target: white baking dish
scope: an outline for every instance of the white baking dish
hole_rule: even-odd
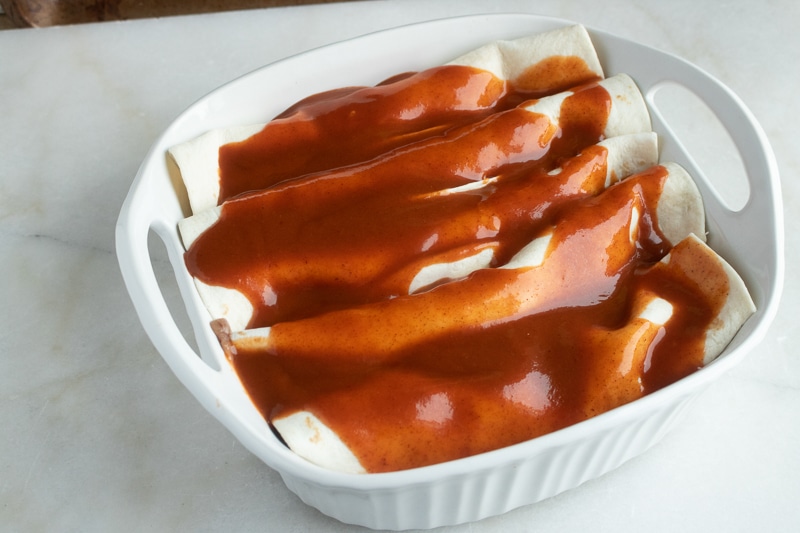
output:
[[[250,402],[208,326],[209,319],[184,266],[176,223],[187,214],[184,192],[170,179],[165,150],[213,128],[266,121],[303,96],[338,86],[373,84],[396,73],[438,65],[494,39],[509,39],[556,28],[573,22],[529,15],[505,14],[461,17],[406,26],[331,45],[274,63],[225,85],[189,107],[154,144],[140,168],[121,211],[116,231],[118,257],[124,280],[146,332],[171,369],[196,398],[252,452],[281,474],[287,486],[308,504],[342,521],[382,529],[427,528],[476,520],[547,498],[609,471],[654,445],[680,418],[686,407],[709,383],[737,363],[760,342],[776,312],[783,279],[783,226],[777,166],[763,131],[739,99],[730,90],[694,66],[678,58],[589,28],[607,75],[624,72],[634,77],[651,107],[654,129],[660,136],[662,159],[680,162],[696,178],[706,203],[710,244],[737,269],[747,283],[758,309],[716,361],[694,374],[647,397],[566,429],[511,447],[447,463],[395,473],[352,475],[328,471],[304,461],[282,445]],[[729,132],[741,156],[751,195],[740,211],[730,211],[680,143],[656,107],[656,94],[672,81],[686,87],[706,102]],[[148,235],[153,232],[164,241],[191,321],[199,354],[185,341],[159,289],[148,247]]]

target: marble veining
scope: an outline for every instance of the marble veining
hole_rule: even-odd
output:
[[[798,262],[799,159],[793,122],[800,113],[798,68],[800,4],[793,1],[712,3],[681,0],[673,2],[573,1],[388,0],[344,3],[182,17],[0,32],[0,252],[2,320],[0,335],[0,523],[10,531],[353,531],[308,507],[286,489],[280,477],[250,454],[189,395],[173,376],[142,331],[124,288],[114,253],[114,224],[137,168],[157,135],[190,103],[222,83],[281,57],[348,37],[409,22],[479,12],[530,12],[567,18],[677,54],[701,66],[732,88],[760,120],[776,153],[782,177],[786,222],[787,281],[779,315],[763,343],[693,404],[686,421],[650,451],[609,474],[549,500],[473,524],[446,529],[453,532],[524,531],[790,531],[799,523],[800,467],[800,378],[797,280],[791,275]],[[153,255],[168,300],[179,301],[163,253]]]

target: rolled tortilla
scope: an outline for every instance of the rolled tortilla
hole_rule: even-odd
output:
[[[603,71],[585,27],[577,25],[511,41],[503,41],[488,44],[452,61],[447,65],[458,65],[493,73],[496,83],[486,78],[485,90],[476,90],[474,84],[448,88],[427,80],[430,70],[415,75],[432,86],[411,95],[408,105],[409,113],[400,113],[390,105],[384,113],[381,109],[413,80],[406,79],[354,92],[333,92],[326,100],[302,103],[269,123],[217,129],[169,149],[169,154],[178,165],[194,214],[215,206],[227,197],[221,197],[219,153],[221,147],[243,141],[257,134],[263,137],[288,128],[294,128],[295,141],[289,146],[281,144],[271,148],[268,142],[261,149],[263,153],[252,156],[258,159],[281,158],[271,166],[290,165],[285,155],[297,152],[303,162],[302,173],[307,173],[311,159],[302,157],[324,149],[335,156],[330,167],[320,162],[316,171],[357,163],[347,155],[351,151],[337,146],[337,141],[348,141],[355,136],[369,135],[387,137],[387,131],[395,131],[390,144],[383,143],[375,146],[382,151],[441,132],[442,127],[453,126],[453,110],[437,108],[453,100],[446,92],[459,93],[456,115],[460,117],[479,117],[493,107],[504,94],[503,84],[509,83],[539,96],[558,92],[587,81],[603,78]],[[320,106],[331,107],[332,100],[345,118],[349,115],[351,107],[362,115],[373,117],[374,129],[369,122],[334,119],[338,129],[334,138],[322,137],[318,131],[304,129],[309,114],[319,113]],[[298,173],[288,166],[278,177],[287,179]],[[403,115],[414,115],[415,121],[404,121]],[[271,186],[273,178],[265,179],[264,186]],[[420,121],[425,125],[422,132],[418,131]],[[351,121],[353,130],[348,133],[347,126]],[[424,115],[419,116],[419,109],[424,109]]]
[[[348,234],[338,247],[349,250],[346,261],[322,257],[315,260],[312,270],[304,263],[278,263],[279,250],[272,254],[268,268],[257,275],[259,279],[274,279],[273,288],[282,278],[281,270],[288,269],[294,280],[295,289],[307,294],[307,286],[323,282],[329,287],[334,281],[345,290],[369,286],[369,299],[388,298],[430,287],[442,281],[461,278],[475,270],[493,265],[499,252],[501,258],[515,252],[528,234],[561,204],[569,200],[596,194],[615,181],[654,165],[658,155],[655,133],[641,133],[610,138],[590,147],[558,169],[523,179],[515,176],[501,176],[466,186],[407,199],[397,198],[389,209],[382,203],[376,204],[372,234],[382,242],[399,242],[409,230],[396,225],[396,219],[411,211],[417,220],[411,230],[416,239],[433,243],[412,256],[397,247],[376,249],[370,242],[354,242]],[[244,294],[234,289],[211,284],[196,278],[196,286],[212,317],[227,319],[234,330],[245,329],[253,320],[254,307]],[[492,225],[497,228],[498,233],[477,239],[483,228]],[[418,233],[422,218],[431,229],[430,237]],[[335,232],[329,237],[319,237],[328,245],[341,234]],[[370,203],[353,206],[362,213],[370,208]],[[252,238],[262,241],[266,232],[256,231]],[[189,220],[205,223],[202,214]],[[387,271],[382,265],[389,264],[395,270]],[[557,191],[557,200],[550,198]],[[375,268],[364,268],[374,263]]]
[[[262,211],[269,216],[280,214],[282,199],[286,195],[293,199],[293,211],[301,210],[311,217],[321,217],[327,212],[353,208],[368,198],[374,199],[380,195],[395,197],[410,194],[422,194],[482,181],[512,164],[544,164],[573,154],[601,139],[650,131],[649,115],[640,92],[629,76],[619,75],[600,82],[538,100],[528,105],[494,115],[462,130],[452,130],[442,138],[415,144],[410,148],[393,152],[379,161],[327,173],[315,174],[240,199],[235,202],[263,202]],[[244,294],[212,280],[195,279],[198,290],[212,317],[230,319],[236,329],[243,329],[253,317],[254,307]],[[182,220],[178,227],[187,250],[201,233],[215,224],[224,208],[219,206]],[[560,130],[585,116],[581,107],[565,116],[563,108],[582,102],[607,114],[607,120],[577,125],[582,134],[565,144]],[[502,136],[518,135],[520,124],[528,124],[529,139],[506,139]],[[464,271],[479,265],[469,260],[456,269]],[[269,287],[263,287],[257,298],[269,293]],[[304,193],[304,187],[314,187],[311,194]],[[431,175],[431,166],[441,169]],[[491,144],[485,145],[486,139],[491,139]]]
[[[633,307],[629,321],[618,328],[610,330],[600,327],[591,328],[585,333],[593,338],[592,353],[580,354],[593,369],[590,381],[581,388],[580,404],[584,420],[642,397],[647,359],[663,335],[664,328],[681,327],[669,324],[674,312],[673,304],[663,294],[640,292],[633,295]],[[723,278],[729,288],[724,304],[710,322],[706,330],[703,364],[707,364],[720,355],[736,333],[755,309],[752,301],[741,279],[726,262],[693,234],[674,247],[673,252],[652,269],[697,272],[698,263],[704,265],[703,274],[694,278],[699,296],[714,298],[720,288],[718,281]],[[363,473],[369,471],[339,435],[312,411],[303,410],[273,419],[272,424],[292,450],[302,457],[325,468],[350,473]],[[442,450],[430,450],[414,440],[417,436],[420,420],[411,418],[391,438],[395,449],[411,450],[417,457],[398,457],[395,465],[412,466],[415,461],[434,462],[459,458],[466,448],[468,454],[484,451],[479,443],[489,435],[503,435],[504,431],[513,432],[515,428],[502,426],[502,417],[483,416],[478,419],[480,424],[469,428],[454,441],[471,443],[457,450],[447,449],[448,439],[440,441]],[[510,397],[517,401],[533,402],[538,396],[539,411],[534,411],[531,416],[541,418],[540,433],[555,429],[545,398],[548,389],[540,389],[547,380],[542,374],[532,383],[530,374],[526,384]],[[481,397],[483,389],[476,389],[470,396],[469,408],[487,410],[485,403],[494,403],[497,409],[507,412],[513,408],[504,402],[504,398],[486,399]],[[414,380],[421,383],[434,382],[434,378],[422,376]],[[446,388],[438,385],[442,397],[453,397]],[[511,391],[523,383],[508,383],[504,390]],[[389,391],[391,383],[383,383],[379,387]],[[383,434],[381,429],[373,429],[375,435]],[[459,430],[457,426],[446,431]]]
[[[590,381],[579,387],[579,402],[582,418],[573,419],[572,423],[597,415],[642,397],[653,350],[669,330],[678,331],[685,325],[674,322],[675,310],[669,290],[660,291],[657,283],[654,292],[633,288],[630,316],[627,322],[614,329],[599,326],[587,328],[582,334],[591,337],[591,353],[579,354],[591,368]],[[478,423],[463,430],[461,426],[445,427],[449,438],[441,441],[441,450],[430,450],[431,445],[416,441],[426,430],[424,420],[420,420],[418,404],[416,417],[396,426],[404,428],[388,436],[378,416],[374,427],[361,430],[374,438],[391,439],[390,450],[411,450],[398,453],[392,466],[404,468],[454,459],[487,450],[482,448],[487,435],[504,435],[506,431],[513,434],[516,427],[503,427],[502,416],[488,416],[492,409],[505,412],[513,409],[506,401],[526,402],[532,419],[541,418],[541,423],[533,426],[541,434],[559,428],[553,425],[552,406],[548,406],[546,374],[529,375],[524,383],[508,383],[504,388],[504,397],[484,398],[485,388],[476,388],[468,397],[467,409],[485,413],[477,419]],[[698,299],[716,302],[722,294],[722,306],[718,303],[705,328],[701,365],[708,364],[721,354],[755,308],[743,281],[727,263],[695,235],[689,235],[673,247],[670,253],[648,270],[636,274],[644,278],[654,275],[674,277]],[[351,473],[372,472],[345,442],[347,437],[338,435],[314,410],[305,409],[274,418],[272,424],[292,450],[313,463],[334,470]],[[450,391],[432,376],[421,374],[410,380],[422,390],[440,391],[430,397],[451,398],[449,405],[459,405],[459,390]],[[375,380],[384,380],[377,384],[365,383],[340,394],[368,394],[367,390],[391,390],[394,370],[376,374]],[[460,431],[453,441],[469,443],[457,448],[448,448],[452,431]],[[325,402],[337,404],[337,395],[332,395]],[[371,421],[373,412],[364,418]]]
[[[603,186],[605,188],[631,175],[642,171],[656,164],[658,160],[657,135],[651,132],[618,136],[602,141],[597,145],[607,149],[606,174]],[[489,268],[494,264],[496,257],[495,248],[483,248],[478,253],[453,261],[444,261],[420,267],[413,262],[408,268],[416,272],[413,279],[409,285],[408,294],[414,293],[422,289],[431,287],[444,281],[460,279],[481,268]],[[469,185],[464,187],[435,193],[436,194],[451,194],[455,191],[475,191],[479,188]],[[488,180],[479,186],[485,188],[493,185],[496,180]],[[548,173],[555,176],[564,171],[563,166]],[[697,224],[697,218],[688,224]],[[598,189],[591,192],[595,194],[601,191]],[[543,215],[547,210],[539,211]]]
[[[575,86],[585,77],[584,72],[587,70],[596,74],[599,78],[603,78],[603,70],[587,31],[581,24],[571,26],[513,40],[500,40],[492,42],[465,54],[447,64],[470,66],[491,72],[498,78],[508,80],[513,84],[529,92],[539,93],[556,92]],[[554,83],[550,70],[558,70],[561,79]],[[547,80],[548,84],[544,87],[539,80]]]
[[[257,328],[231,334],[229,349],[257,349],[294,358],[360,360],[381,362],[394,360],[416,344],[432,337],[468,327],[479,327],[508,320],[514,316],[543,312],[563,307],[580,306],[614,292],[617,278],[608,274],[632,261],[650,235],[647,225],[655,217],[660,232],[671,242],[679,242],[689,235],[705,233],[702,218],[675,220],[661,217],[665,213],[671,213],[675,205],[693,205],[691,211],[702,210],[702,199],[692,179],[677,165],[656,167],[616,184],[597,197],[571,209],[568,217],[557,219],[553,228],[535,239],[500,269],[480,269],[463,279],[444,284],[430,291],[325,314],[298,321],[279,323],[270,328]],[[599,220],[593,227],[576,229],[572,221],[579,210],[590,213]],[[653,199],[642,184],[662,181],[663,173],[667,173],[660,194]],[[518,271],[518,276],[510,281],[501,269]],[[645,211],[656,201],[655,213]],[[463,301],[462,294],[470,294],[469,301]],[[618,207],[623,198],[627,202],[624,207]],[[595,258],[589,262],[578,258]]]
[[[313,413],[308,411],[300,411],[272,421],[272,425],[290,449],[299,456],[321,467],[346,473],[362,474],[367,472],[352,450],[342,441],[338,434],[331,429]]]
[[[641,291],[636,293],[633,305],[635,318],[622,328],[615,330],[596,328],[589,332],[593,344],[599,346],[625,346],[622,350],[606,350],[608,356],[591,361],[593,380],[583,386],[584,395],[583,408],[586,415],[591,416],[635,400],[642,396],[648,369],[655,365],[671,366],[672,379],[678,379],[711,362],[721,354],[747,319],[755,312],[755,306],[741,278],[724,259],[717,254],[693,233],[674,246],[668,255],[647,271],[641,274],[640,278],[656,277],[662,287],[678,284],[693,295],[694,302],[704,301],[708,307],[709,318],[705,328],[701,359],[679,365],[673,361],[653,361],[653,347],[659,343],[664,335],[665,327],[677,330],[690,329],[694,324],[674,323],[674,306],[679,302],[665,289],[661,292]],[[652,391],[670,383],[651,383],[649,387]]]
[[[632,78],[626,74],[622,73],[605,79],[601,81],[539,99],[528,105],[524,104],[524,108],[531,112],[544,114],[551,118],[551,123],[563,125],[562,114],[565,102],[596,86],[604,88],[610,97],[610,111],[603,130],[604,139],[620,135],[651,131],[652,127],[649,112],[640,91]]]
[[[332,182],[344,178],[349,184],[344,192],[350,191],[361,182],[375,181],[375,167],[397,167],[400,174],[395,180],[409,179],[427,182],[430,191],[441,190],[433,176],[425,176],[424,168],[435,161],[452,160],[452,175],[446,178],[448,187],[482,180],[505,165],[544,157],[549,149],[549,143],[562,127],[562,108],[565,102],[584,93],[591,92],[595,86],[603,89],[610,99],[608,116],[597,138],[577,147],[572,154],[562,152],[561,157],[575,154],[585,147],[608,138],[652,131],[649,113],[642,95],[631,78],[623,73],[575,91],[566,91],[540,99],[516,109],[492,115],[474,126],[461,129],[442,139],[416,144],[410,149],[393,152],[377,163],[372,162],[342,170],[311,175],[274,190],[296,189],[307,185],[318,187],[324,182]],[[531,146],[516,152],[501,152],[478,161],[470,161],[474,156],[463,159],[462,154],[482,152],[478,143],[489,137],[493,144],[506,145],[513,140],[502,129],[506,125],[517,121],[534,125],[542,117],[547,119],[541,126],[538,138],[516,140],[531,142]],[[218,219],[221,206],[214,206],[204,212],[195,209],[195,215],[180,222],[179,228],[184,245],[187,249],[199,234]],[[604,102],[598,102],[596,106],[598,113]],[[391,176],[381,176],[381,180],[393,180]],[[330,192],[335,192],[338,187],[334,184]],[[495,131],[497,136],[488,134]],[[387,185],[393,188],[393,182]],[[271,194],[272,190],[263,193]]]
[[[730,264],[704,243],[704,237],[693,234],[674,246],[669,255],[656,267],[678,272],[689,280],[703,293],[726,293],[723,304],[708,330],[705,339],[703,364],[709,364],[721,354],[743,324],[756,310],[756,306],[743,280],[736,272]]]

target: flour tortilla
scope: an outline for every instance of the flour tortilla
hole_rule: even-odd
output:
[[[676,163],[666,162],[661,165],[668,171],[668,178],[665,182],[663,194],[656,211],[661,232],[673,244],[678,243],[691,234],[704,241],[706,233],[705,228],[705,213],[701,195],[695,182],[684,168]],[[673,199],[681,201],[672,201],[668,199]]]
[[[608,165],[605,186],[607,187],[631,175],[642,171],[656,164],[658,160],[657,134],[650,132],[613,137],[597,143],[607,148]],[[480,268],[489,268],[494,259],[493,249],[485,249],[476,254],[454,262],[433,264],[422,268],[412,281],[408,292],[410,294],[441,281],[459,279]],[[492,180],[482,183],[471,184],[454,190],[473,190],[491,185]],[[525,263],[529,258],[520,259],[523,255],[517,254],[514,261]],[[528,247],[522,251],[532,252]],[[560,172],[559,168],[550,173]],[[509,269],[509,263],[504,266]]]
[[[530,67],[550,57],[559,56],[573,56],[583,59],[589,69],[599,78],[603,78],[603,71],[594,48],[584,26],[576,25],[510,41],[499,41],[485,45],[454,60],[448,64],[469,66],[490,71],[500,79],[513,82]],[[197,213],[219,204],[219,174],[218,153],[221,146],[229,143],[243,141],[263,129],[266,124],[260,123],[229,128],[215,129],[187,142],[172,147],[167,151],[177,165],[186,188],[192,212]]]
[[[499,40],[480,47],[448,63],[452,65],[470,66],[492,72],[497,78],[517,82],[531,66],[549,58],[561,56],[573,56],[583,59],[590,71],[594,72],[602,79],[603,70],[587,31],[581,24],[563,28],[514,40]]]
[[[693,234],[674,246],[670,253],[662,260],[663,264],[668,265],[672,262],[682,261],[689,262],[682,259],[672,259],[681,254],[687,254],[695,264],[715,265],[721,268],[727,276],[728,286],[728,294],[725,302],[717,317],[712,323],[706,335],[704,357],[704,364],[710,363],[720,355],[747,319],[757,310],[743,279],[736,272],[731,265],[709,247],[700,236]],[[686,268],[683,273],[688,276],[702,289],[709,283],[703,274],[707,267],[701,268]]]
[[[300,411],[272,421],[272,425],[280,434],[290,449],[307,460],[324,468],[349,473],[366,473],[365,469],[337,434],[309,411]],[[744,323],[755,311],[755,306],[742,280],[729,264],[709,247],[697,236],[691,234],[679,243],[676,248],[717,266],[727,274],[729,290],[726,302],[706,333],[704,364],[708,364],[720,355]],[[673,311],[672,304],[657,295],[644,294],[635,306],[638,311],[631,321],[631,325],[650,323],[652,329],[656,330],[667,322]],[[606,398],[594,399],[589,397],[586,408],[591,411],[594,400],[601,404]],[[697,286],[713,291],[714,287],[704,287],[704,279],[696,278]],[[617,398],[619,405],[639,396]],[[671,254],[662,259],[662,265],[670,266]],[[643,353],[648,349],[646,344],[640,347]],[[630,379],[635,382],[638,376],[634,373]],[[681,265],[673,264],[675,268]]]
[[[606,148],[608,153],[607,186],[625,177],[654,165],[658,158],[658,150],[656,133],[648,132],[613,137],[598,143]],[[233,331],[244,330],[251,319],[254,311],[252,304],[242,293],[230,288],[209,285],[195,278],[195,285],[212,319],[226,319]],[[412,281],[408,289],[409,294],[415,292],[421,288],[429,286],[442,280],[462,278],[476,269],[489,267],[494,257],[492,250],[483,250],[475,255],[449,263],[438,263],[422,269]],[[196,238],[219,218],[222,207],[217,206],[185,219],[179,225],[184,244],[187,249]],[[491,185],[490,180],[486,182],[476,182],[463,187],[473,189]],[[700,211],[702,216],[702,205]]]
[[[615,75],[596,83],[607,90],[611,98],[611,107],[603,134],[606,139],[620,135],[652,131],[650,115],[643,97],[637,85],[631,77],[624,73]],[[538,100],[525,108],[532,112],[539,113],[549,116],[553,124],[560,124],[560,111],[562,102],[575,92],[567,90]]]
[[[617,345],[621,342],[626,346],[626,350],[610,350],[606,357],[593,359],[589,362],[591,379],[584,388],[583,410],[587,417],[636,400],[642,396],[642,377],[653,344],[659,338],[662,326],[667,324],[674,311],[673,304],[660,296],[657,288],[653,290],[641,290],[634,294],[631,304],[634,317],[625,325],[619,329],[595,328],[586,332],[592,345],[601,347],[610,342]],[[725,294],[725,302],[706,328],[702,364],[707,365],[720,355],[742,325],[755,310],[754,304],[742,280],[729,265],[693,233],[675,245],[667,256],[643,275],[674,270],[701,294],[706,294],[713,300],[717,294]]]
[[[178,167],[187,193],[192,213],[198,213],[217,205],[219,201],[219,147],[230,143],[243,141],[262,130],[266,124],[260,123],[211,130],[190,141],[169,148],[168,153]]]
[[[337,434],[321,421],[316,415],[308,411],[301,411],[273,421],[272,425],[293,452],[307,460],[327,469],[348,473],[362,474],[367,472],[358,459]]]
[[[429,292],[332,312],[302,320],[276,324],[274,328],[281,331],[276,340],[272,339],[272,328],[266,327],[237,332],[234,328],[230,340],[233,346],[268,349],[274,351],[288,350],[296,356],[310,359],[342,357],[346,359],[359,358],[372,361],[389,360],[432,335],[440,335],[451,330],[459,330],[469,324],[478,325],[506,319],[503,308],[487,308],[480,299],[465,303],[456,309],[441,307],[439,295],[443,292],[451,293],[472,292],[461,284],[480,289],[493,269],[484,269],[480,279],[459,280],[439,286],[436,294]],[[525,294],[515,294],[519,301],[515,305],[520,313],[541,312],[556,306],[592,287],[597,277],[587,278],[595,269],[605,271],[605,265],[591,263],[580,269],[537,273],[534,268],[542,265],[551,235],[561,230],[557,223],[549,232],[545,232],[513,257],[504,268],[532,269],[532,276],[525,281]],[[672,243],[681,241],[690,235],[704,233],[704,217],[686,217],[680,220],[664,220],[661,214],[674,212],[674,205],[692,205],[694,209],[703,210],[699,191],[690,176],[679,165],[667,165],[666,182],[658,199],[656,214],[660,229]],[[417,317],[419,324],[389,336],[377,324],[390,325],[410,314]],[[628,254],[635,253],[640,212],[633,206],[631,219],[623,223],[631,230]],[[589,228],[581,233],[581,239],[591,239],[593,232],[608,230]],[[606,241],[596,241],[600,253],[605,249]],[[329,331],[324,337],[313,333],[320,330]],[[494,298],[493,294],[486,294],[485,298]]]
[[[611,107],[603,136],[607,139],[623,135],[651,132],[652,128],[648,109],[641,93],[635,83],[628,75],[618,74],[597,83],[607,90],[612,99]],[[198,235],[218,219],[221,208],[214,203],[211,207],[201,210],[193,210],[194,215],[181,222],[179,228],[185,248],[188,248]],[[572,95],[574,91],[564,91],[557,94],[542,98],[524,108],[532,113],[545,115],[557,126],[560,122],[560,108],[565,99]],[[202,162],[204,168],[208,166],[208,160],[204,158],[205,152],[200,146],[189,143],[178,148],[187,160],[185,164],[194,165],[190,158],[195,157]],[[619,170],[623,175],[623,161],[629,154],[623,151],[616,155],[615,165],[620,165]],[[217,175],[218,169],[215,162],[212,166],[212,174]],[[638,150],[630,148],[634,153]],[[216,158],[216,148],[213,152]]]

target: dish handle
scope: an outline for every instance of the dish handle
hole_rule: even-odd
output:
[[[177,239],[176,232],[163,217],[174,210],[174,206],[164,206],[165,196],[154,189],[156,181],[147,169],[140,169],[120,212],[116,228],[116,250],[122,276],[135,309],[146,333],[157,350],[178,378],[207,409],[219,408],[222,402],[219,395],[230,389],[223,384],[225,367],[217,354],[196,353],[183,335],[170,310],[156,276],[148,242],[151,232],[164,241],[173,269],[181,261],[181,243],[171,243],[170,239]],[[191,281],[175,275],[183,299],[192,297]],[[203,318],[190,316],[195,335],[208,335],[209,328],[200,326]],[[216,344],[198,342],[198,346]]]
[[[715,250],[732,263],[737,270],[743,253],[756,255],[763,258],[763,271],[741,272],[751,288],[762,287],[764,292],[753,295],[761,311],[765,312],[758,322],[768,324],[775,313],[783,281],[784,260],[783,256],[784,228],[779,171],[773,150],[764,131],[752,113],[738,96],[723,84],[696,66],[678,57],[661,52],[663,61],[640,62],[649,67],[637,72],[636,79],[650,108],[654,130],[661,132],[662,159],[675,160],[685,166],[692,175],[700,178],[697,182],[705,199],[709,236]],[[707,106],[727,132],[741,159],[749,190],[748,196],[741,208],[733,209],[728,207],[717,190],[709,181],[671,126],[669,120],[659,108],[655,97],[662,88],[676,84],[690,92]]]

